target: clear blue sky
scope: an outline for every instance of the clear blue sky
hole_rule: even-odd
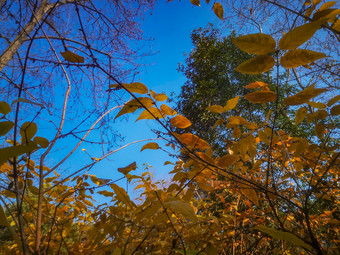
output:
[[[142,21],[142,28],[144,32],[145,38],[153,38],[148,46],[152,45],[152,52],[159,52],[152,56],[142,59],[146,64],[137,79],[156,92],[164,92],[168,95],[172,92],[178,93],[182,85],[185,81],[185,77],[177,71],[178,63],[182,63],[185,61],[184,52],[190,52],[192,46],[190,38],[190,33],[195,29],[201,27],[205,27],[209,22],[218,25],[222,23],[215,15],[212,10],[212,3],[208,7],[204,1],[201,7],[194,6],[188,1],[176,1],[171,2],[159,1],[152,11],[152,14],[146,14],[145,21]],[[141,173],[143,170],[142,163],[148,163],[153,167],[151,170],[157,178],[163,178],[169,180],[167,174],[170,170],[170,166],[164,168],[163,164],[168,158],[166,153],[160,150],[147,150],[140,152],[141,148],[146,142],[133,145],[111,156],[112,161],[105,161],[101,162],[91,170],[90,174],[95,174],[101,178],[109,178],[116,179],[123,175],[116,171],[118,167],[122,167],[136,161],[139,168],[135,173]],[[141,139],[156,137],[150,130],[152,128],[160,128],[154,120],[143,120],[134,122],[140,113],[139,111],[131,115],[127,123],[123,120],[118,120],[116,123],[117,130],[126,136],[124,144]],[[84,153],[79,152],[84,160],[88,161],[89,157]],[[117,183],[125,187],[126,181]],[[89,147],[88,151],[92,153]],[[165,143],[158,143],[161,145]]]

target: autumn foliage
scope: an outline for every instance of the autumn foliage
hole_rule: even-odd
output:
[[[17,123],[9,117],[12,110],[8,102],[0,102],[1,123],[1,137],[18,128],[21,139],[10,141],[0,149],[1,176],[7,180],[8,187],[1,190],[0,225],[6,227],[11,236],[1,244],[1,254],[50,254],[282,254],[337,254],[339,247],[340,206],[339,201],[339,147],[336,126],[340,112],[339,95],[330,95],[329,90],[312,83],[299,92],[284,99],[284,107],[291,107],[295,110],[294,123],[299,126],[302,122],[314,127],[314,133],[310,138],[294,137],[277,125],[277,117],[285,111],[278,106],[281,83],[269,84],[258,82],[244,85],[247,93],[229,99],[225,105],[211,105],[205,111],[221,114],[236,109],[241,97],[254,104],[274,104],[263,123],[255,123],[235,114],[222,121],[233,137],[225,143],[228,153],[218,157],[207,141],[185,130],[196,121],[179,114],[166,103],[168,97],[164,94],[155,92],[139,82],[129,84],[121,83],[107,71],[104,73],[116,82],[108,87],[107,93],[116,93],[120,90],[126,91],[133,97],[121,107],[115,118],[136,112],[141,112],[137,120],[153,119],[161,124],[162,129],[158,137],[168,141],[166,146],[177,150],[179,156],[171,162],[164,163],[173,165],[171,182],[167,184],[155,182],[148,171],[139,176],[132,173],[138,166],[134,163],[119,169],[129,183],[134,182],[141,195],[139,199],[133,201],[126,191],[112,180],[99,178],[92,174],[61,176],[57,171],[32,160],[32,156],[49,147],[52,142],[36,135],[39,126],[33,122]],[[339,10],[324,5],[319,9],[315,8],[313,19],[285,33],[277,43],[272,36],[262,33],[244,35],[234,39],[234,44],[242,50],[254,56],[237,67],[236,71],[247,74],[259,74],[273,70],[276,75],[283,70],[308,65],[328,56],[324,53],[297,47],[309,41],[319,29],[326,29],[339,38],[339,20],[335,18]],[[62,55],[66,61],[73,63],[83,63],[84,59],[74,53],[65,51]],[[223,21],[223,5],[214,2],[213,11]],[[106,198],[107,203],[95,204],[93,197],[94,192]],[[162,148],[157,142],[148,142],[141,150]],[[107,156],[93,159],[93,166]],[[192,0],[193,5],[199,5],[199,1]],[[37,233],[40,241],[37,246]]]

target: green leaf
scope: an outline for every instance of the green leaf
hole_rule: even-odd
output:
[[[0,101],[0,113],[2,113],[4,115],[9,114],[7,113],[11,112],[11,108],[9,104],[8,103],[4,101]]]
[[[10,121],[2,121],[4,122],[0,122],[0,136],[4,136],[5,135],[13,128],[14,125],[15,124]]]
[[[78,55],[70,51],[64,51],[66,52],[61,52],[61,54],[64,58],[65,60],[70,62],[73,63],[84,63],[84,57]]]
[[[45,138],[37,136],[35,136],[33,141],[34,141],[43,148],[47,148],[49,144],[49,141]]]
[[[1,165],[7,161],[7,160],[21,155],[26,153],[28,154],[32,152],[37,149],[38,149],[37,143],[33,142],[31,142],[27,145],[12,146],[10,147],[0,148],[0,165]]]
[[[20,130],[20,134],[22,137],[22,143],[28,143],[33,138],[37,131],[37,125],[33,122],[26,122],[21,126]]]
[[[269,35],[264,34],[260,33],[256,33],[258,34],[251,34],[238,37],[233,40],[233,44],[234,44],[243,51],[244,51],[251,54],[261,55],[269,53],[275,51],[276,41]]]
[[[30,100],[23,98],[18,98],[18,99],[13,101],[11,105],[12,105],[19,102],[31,104],[39,106],[42,108],[44,108],[44,105]]]
[[[213,6],[213,8],[215,15],[223,21],[223,17],[224,11],[223,7],[220,3],[216,2]]]
[[[160,148],[158,144],[154,142],[151,142],[146,144],[142,147],[141,151],[142,151],[146,149],[151,149],[155,150]]]
[[[250,74],[260,74],[268,71],[274,66],[275,62],[274,58],[270,56],[266,55],[260,55],[246,61],[240,64],[235,70],[241,73]]]
[[[296,49],[296,48],[304,43],[312,37],[318,29],[320,29],[323,22],[318,21],[314,21],[314,22],[304,24],[304,25],[295,28],[283,36],[279,42],[279,48],[285,50],[291,50]]]
[[[310,245],[306,243],[295,235],[291,233],[283,231],[276,230],[265,226],[263,225],[261,225],[254,228],[255,229],[259,230],[273,237],[273,238],[287,241],[297,246],[306,248],[307,250],[312,251],[313,251],[313,249]]]
[[[285,54],[281,59],[281,65],[286,68],[294,68],[311,63],[317,60],[322,58],[327,57],[326,54],[319,52],[308,50],[301,49],[297,49],[295,50],[289,51],[285,53]]]
[[[130,207],[138,207],[130,200],[129,196],[124,189],[113,183],[109,186],[112,188],[116,195],[117,200],[121,202]]]
[[[194,211],[192,207],[187,203],[183,201],[179,200],[172,200],[174,201],[169,201],[164,203],[164,205],[176,213],[180,213],[184,215],[187,218],[195,222],[199,221],[198,220]]]

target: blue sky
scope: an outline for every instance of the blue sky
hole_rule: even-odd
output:
[[[201,7],[194,6],[188,1],[175,1],[169,2],[163,1],[159,1],[156,5],[151,14],[146,14],[145,19],[142,23],[142,28],[145,38],[153,38],[149,43],[152,47],[152,51],[158,54],[142,59],[145,64],[136,80],[143,83],[151,89],[158,93],[165,92],[168,96],[172,92],[179,93],[181,86],[186,80],[182,73],[177,72],[178,63],[183,63],[185,59],[184,53],[191,51],[192,46],[190,38],[190,34],[194,29],[206,26],[209,22],[218,25],[222,23],[215,15],[212,10],[212,3],[208,7],[204,1]],[[135,173],[141,173],[143,169],[142,163],[148,163],[153,167],[151,171],[157,179],[164,179],[169,180],[167,174],[171,168],[170,166],[164,167],[163,165],[166,160],[175,160],[168,157],[166,153],[160,150],[146,150],[140,153],[140,150],[146,142],[133,145],[114,154],[109,158],[113,161],[105,161],[101,162],[91,170],[90,174],[95,174],[101,178],[108,178],[117,179],[123,175],[116,171],[118,167],[123,167],[135,161],[136,161],[139,168]],[[125,144],[136,140],[148,138],[153,138],[156,136],[149,130],[153,128],[160,129],[159,125],[154,120],[143,120],[134,122],[140,113],[140,111],[130,115],[128,122],[117,119],[116,127],[125,137]],[[76,156],[87,162],[89,158],[86,154],[79,151]],[[126,180],[118,183],[125,187]],[[87,151],[92,154],[90,147]],[[165,143],[159,143],[161,146]]]

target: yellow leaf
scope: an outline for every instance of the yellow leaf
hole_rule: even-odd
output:
[[[163,101],[167,100],[168,97],[164,94],[159,94],[151,90],[150,89],[150,93],[155,100],[158,101]]]
[[[324,103],[318,102],[311,102],[313,101],[306,103],[314,108],[322,109],[326,108],[326,105]]]
[[[323,10],[319,10],[315,12],[313,16],[313,20],[322,20],[320,21],[331,19],[335,17],[340,13],[340,9],[325,9]]]
[[[330,112],[332,116],[336,116],[340,114],[340,104],[336,105],[335,106],[331,108]]]
[[[309,50],[297,49],[295,50],[289,51],[285,53],[285,54],[281,59],[281,65],[286,68],[294,68],[311,63],[317,60],[322,58],[327,57],[326,54],[319,52]]]
[[[9,114],[7,113],[11,112],[11,108],[9,104],[8,103],[4,101],[0,101],[0,113],[4,115]]]
[[[288,232],[276,230],[271,228],[266,227],[266,226],[261,225],[254,228],[257,229],[273,237],[273,238],[287,241],[297,246],[303,247],[310,251],[313,251],[313,248],[308,244],[304,242],[304,241],[293,234]]]
[[[229,118],[228,116],[228,121],[227,128],[229,128],[239,125],[243,125],[248,123],[245,119],[239,116],[230,116]]]
[[[188,127],[192,125],[192,123],[185,117],[181,115],[176,115],[178,116],[173,117],[170,121],[173,126],[178,128],[182,128],[183,129]]]
[[[125,175],[129,173],[129,172],[137,169],[137,165],[136,162],[134,162],[132,163],[127,166],[122,168],[118,168],[117,170]]]
[[[143,84],[139,82],[135,82],[135,83],[128,84],[124,83],[122,85],[129,91],[133,93],[145,94],[148,93],[148,88]],[[121,86],[118,84],[112,84],[114,85],[109,85],[109,88],[118,88]]]
[[[233,128],[233,131],[232,136],[236,139],[240,138],[241,134],[242,134],[240,129],[236,126],[236,127]]]
[[[109,191],[104,190],[102,191],[98,191],[97,193],[105,196],[106,197],[113,197],[114,193],[113,192],[109,192]]]
[[[314,22],[304,24],[304,25],[295,28],[286,34],[280,39],[279,44],[279,48],[285,50],[291,50],[296,49],[296,48],[304,43],[312,37],[315,33],[321,26],[323,22],[318,21],[314,21]]]
[[[321,123],[317,123],[315,126],[315,132],[317,136],[317,137],[321,139],[325,133],[326,132],[326,128],[324,124]]]
[[[109,186],[112,188],[116,195],[117,200],[123,203],[128,206],[132,207],[136,207],[136,205],[130,199],[128,195],[124,189],[113,183]]]
[[[216,129],[217,127],[225,122],[223,119],[218,119],[215,123],[213,127],[212,128],[212,129]]]
[[[228,100],[226,104],[223,108],[223,112],[224,112],[234,109],[236,106],[240,97],[238,96],[234,98]]]
[[[224,168],[228,167],[236,163],[240,158],[239,156],[235,155],[226,155],[222,157],[217,160],[217,166]]]
[[[260,55],[246,61],[239,65],[235,70],[241,73],[250,74],[260,74],[268,71],[274,66],[275,62],[273,57],[266,55]]]
[[[252,83],[251,83],[243,87],[249,89],[254,89],[259,88],[266,87],[269,85],[263,82],[257,81]]]
[[[202,150],[207,149],[211,147],[206,141],[198,137],[197,136],[190,133],[185,133],[181,135],[180,134],[179,140],[180,138],[180,141],[188,146],[195,148],[202,149]]]
[[[275,101],[277,96],[275,95],[277,94],[272,91],[257,91],[244,95],[244,98],[253,103],[265,103]]]
[[[138,103],[137,99],[134,99],[126,103],[121,110],[117,115],[115,118],[115,119],[122,115],[135,112],[137,109],[142,108],[142,104],[143,105],[148,108],[149,107],[150,107],[155,104],[154,103],[150,98],[146,97],[142,97],[138,98],[139,102]]]
[[[22,138],[22,143],[24,144],[29,142],[33,138],[37,131],[37,125],[35,123],[31,122],[26,122],[21,126],[20,130],[20,134]]]
[[[244,51],[251,54],[261,55],[269,53],[275,51],[276,41],[269,35],[264,34],[260,33],[256,33],[258,34],[251,34],[238,37],[233,40],[233,44],[234,44],[243,51]]]
[[[296,111],[295,118],[295,125],[299,125],[305,118],[307,113],[307,109],[306,107],[302,107],[300,108]]]
[[[325,9],[327,9],[331,7],[337,3],[339,1],[331,1],[327,2],[321,5],[319,9],[321,11]]]
[[[290,105],[299,105],[305,103],[306,103],[311,99],[321,94],[322,93],[327,91],[327,89],[315,89],[313,83],[313,85],[296,94],[296,95],[291,96],[284,99],[284,103],[289,106]]]
[[[223,17],[224,11],[223,7],[220,3],[216,2],[213,6],[213,8],[215,15],[223,21]]]
[[[142,147],[141,151],[145,150],[146,149],[154,149],[152,150],[158,149],[160,148],[158,144],[154,142],[151,142],[146,144]]]
[[[329,106],[331,106],[340,100],[340,95],[338,95],[332,98],[328,101],[327,106],[331,107]]]
[[[73,63],[84,63],[84,57],[78,55],[70,51],[64,51],[66,52],[61,52],[61,54],[64,58],[65,60],[70,62]]]
[[[175,164],[169,161],[167,161],[163,164],[165,165],[169,165],[169,164],[173,165]]]
[[[314,6],[318,5],[321,1],[322,0],[313,0],[313,4]]]
[[[144,110],[139,116],[136,121],[143,119],[153,119],[158,118],[156,119],[161,119],[165,117],[160,110],[154,107],[149,108],[148,110]]]
[[[207,110],[214,113],[222,113],[223,111],[223,107],[220,105],[213,105],[206,108],[206,110]]]
[[[174,212],[183,214],[185,217],[195,222],[199,221],[198,220],[194,211],[192,207],[187,203],[183,201],[177,200],[173,200],[175,201],[168,201],[164,203],[165,206],[170,209]]]
[[[257,206],[260,207],[259,201],[255,190],[254,189],[249,187],[248,185],[240,184],[240,189],[241,193],[251,201]]]
[[[175,111],[175,110],[168,106],[164,104],[162,104],[160,108],[161,108],[161,109],[164,114],[173,116],[174,115],[178,113]]]
[[[333,23],[332,28],[337,31],[340,32],[340,19],[337,20]]]
[[[190,0],[193,5],[200,6],[200,0]]]

